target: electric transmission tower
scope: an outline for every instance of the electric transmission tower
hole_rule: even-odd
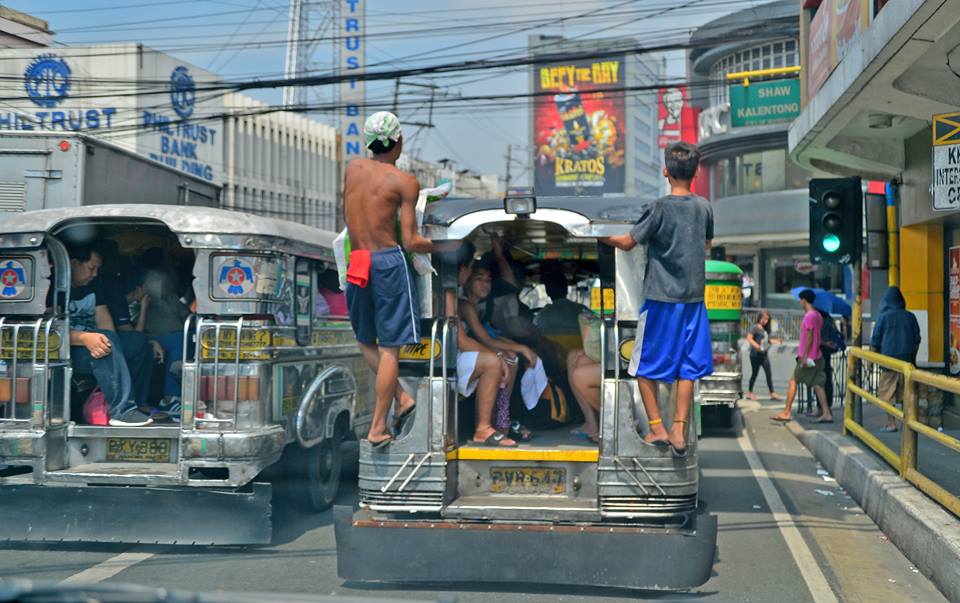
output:
[[[339,69],[340,0],[290,0],[290,4],[285,65],[285,78],[301,77],[317,73],[331,73]],[[337,99],[336,86],[329,86],[309,88],[305,86],[290,86],[283,89],[283,104],[289,108],[310,106],[311,102],[320,105],[335,105]],[[324,114],[324,121],[334,123],[336,111]]]

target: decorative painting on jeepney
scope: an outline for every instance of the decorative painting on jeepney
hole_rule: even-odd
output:
[[[30,299],[32,295],[32,288],[30,284],[32,277],[32,259],[27,257],[6,258],[0,257],[0,300],[21,300]]]
[[[275,390],[277,416],[286,416],[295,413],[299,407],[305,389],[314,379],[317,373],[317,363],[302,363],[280,365],[276,367],[278,378]]]
[[[218,299],[275,299],[280,298],[286,284],[286,271],[283,259],[273,256],[243,256],[218,254],[211,257],[212,266],[211,275],[213,282],[213,298]]]

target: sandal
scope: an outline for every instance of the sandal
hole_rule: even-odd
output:
[[[508,444],[502,442],[508,438],[498,431],[494,431],[494,433],[481,442],[474,439],[472,443],[485,447],[502,448],[514,448],[518,447],[518,443]]]
[[[898,431],[898,427],[894,426],[883,426],[885,427],[881,427],[879,431],[882,433],[893,433]]]
[[[370,444],[372,450],[381,450],[385,448],[394,441],[394,438],[391,436],[377,442],[371,442],[367,440]]]
[[[661,438],[656,438],[648,441],[638,430],[638,435],[641,435],[641,442],[646,445],[658,447],[662,448],[671,446],[670,445],[669,439]],[[649,426],[662,424],[662,419],[657,419],[648,421]]]
[[[394,420],[392,425],[394,432],[399,432],[404,422],[416,409],[416,404],[413,404],[399,414],[394,417]]]
[[[530,430],[519,422],[515,420],[511,424],[510,428],[508,432],[508,436],[518,442],[528,442],[533,439],[533,435]]]

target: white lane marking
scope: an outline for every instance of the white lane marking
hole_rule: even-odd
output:
[[[152,553],[124,552],[69,577],[63,580],[63,583],[72,584],[88,584],[101,582],[108,579],[133,566],[154,556]]]
[[[737,440],[749,464],[754,477],[758,483],[772,515],[784,540],[788,547],[814,601],[818,603],[829,603],[838,601],[810,550],[799,531],[791,515],[787,510],[768,473],[764,467],[747,434],[745,424]]]

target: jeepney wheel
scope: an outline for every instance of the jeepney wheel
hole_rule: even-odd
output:
[[[300,507],[305,511],[318,513],[329,508],[337,498],[337,493],[340,488],[340,472],[343,467],[343,434],[338,426],[331,438],[326,439],[312,448],[302,449],[298,460],[301,461],[298,479],[294,485],[298,491],[296,498]]]

